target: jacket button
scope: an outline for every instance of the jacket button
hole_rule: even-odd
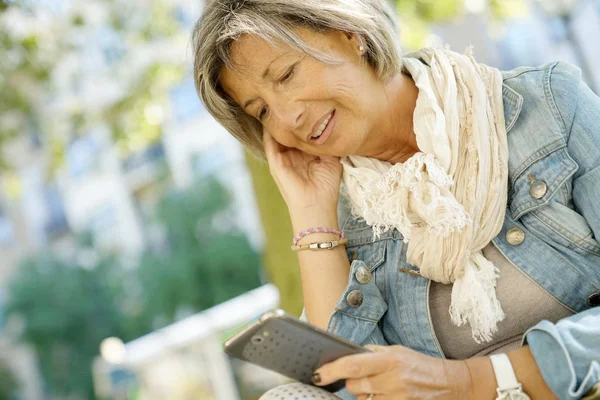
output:
[[[600,291],[598,291],[596,292],[591,294],[587,299],[587,304],[592,307],[599,306],[600,306]]]
[[[366,284],[370,282],[372,274],[371,273],[368,269],[362,266],[357,269],[355,276],[358,282],[362,284]]]
[[[353,290],[347,295],[346,300],[348,305],[355,308],[359,307],[363,302],[363,294],[358,290]]]
[[[525,238],[525,234],[523,230],[518,227],[511,227],[506,233],[506,239],[509,244],[514,245],[514,246],[519,245],[523,242]]]
[[[547,192],[547,186],[545,182],[540,180],[534,180],[531,182],[530,189],[530,194],[534,199],[538,200],[542,198]]]

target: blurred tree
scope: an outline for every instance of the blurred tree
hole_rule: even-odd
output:
[[[396,6],[400,15],[413,15],[422,20],[429,21],[442,21],[454,18],[456,16],[461,12],[464,6],[464,0],[396,0]]]
[[[17,381],[13,373],[6,363],[4,359],[0,358],[0,400],[13,400],[18,398],[17,396],[18,386]]]
[[[398,16],[401,23],[402,29],[401,33],[403,46],[410,50],[417,49],[425,45],[428,36],[431,32],[431,28],[437,23],[451,20],[456,18],[466,12],[465,0],[395,0],[395,4],[398,12]],[[488,6],[489,16],[494,19],[501,19],[521,17],[527,13],[527,3],[523,0],[485,0]]]
[[[160,202],[157,209],[158,222],[165,228],[168,250],[159,252],[148,252],[143,258],[139,268],[138,274],[143,290],[143,306],[146,314],[152,318],[152,324],[154,329],[190,314],[213,306],[260,286],[260,276],[261,264],[259,255],[251,247],[246,236],[235,225],[235,215],[229,193],[216,179],[209,178],[200,181],[190,189],[173,193]]]
[[[155,249],[144,255],[139,267],[131,269],[122,268],[116,257],[93,250],[91,235],[80,235],[77,253],[71,260],[62,259],[51,253],[37,254],[24,261],[9,285],[6,312],[7,318],[22,319],[23,326],[20,338],[31,345],[38,355],[48,394],[81,398],[92,398],[91,362],[98,353],[100,343],[104,338],[115,336],[127,342],[174,321],[222,302],[260,286],[260,257],[251,247],[245,235],[236,228],[229,195],[223,186],[213,179],[208,179],[187,190],[173,193],[160,202],[157,211],[158,219],[165,228],[168,245],[166,251]]]
[[[490,6],[491,11],[493,16],[501,20],[511,18],[516,18],[523,17],[527,15],[529,11],[529,6],[525,1],[521,0],[489,0]]]
[[[42,253],[31,257],[23,262],[9,285],[9,293],[6,309],[7,316],[23,320],[23,326],[20,338],[31,345],[36,351],[48,394],[60,396],[74,396],[78,398],[93,398],[90,364],[97,354],[101,340],[110,336],[125,337],[124,324],[126,320],[117,301],[123,292],[119,267],[114,258],[108,256],[100,257],[90,249],[81,249],[75,260],[64,260],[50,253]],[[83,262],[76,262],[78,257]]]
[[[246,161],[252,176],[253,184],[259,210],[267,244],[263,259],[268,275],[269,281],[276,285],[280,293],[280,307],[293,315],[299,316],[303,305],[299,267],[297,257],[290,249],[291,240],[293,233],[287,208],[271,175],[267,164],[260,161],[250,154],[246,154]]]
[[[54,170],[64,163],[66,145],[74,138],[100,126],[109,128],[123,157],[141,149],[159,139],[164,108],[168,105],[169,90],[182,79],[186,64],[185,57],[173,57],[174,48],[184,54],[189,35],[177,18],[176,4],[163,0],[122,2],[117,0],[74,2],[62,6],[60,2],[12,1],[3,0],[0,4],[0,47],[3,51],[0,67],[0,170],[12,167],[10,155],[5,152],[6,143],[17,137],[34,137],[48,157],[50,167]]]

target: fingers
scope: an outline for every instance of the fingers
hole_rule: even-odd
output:
[[[369,400],[369,394],[364,394],[360,395],[357,395],[356,398],[358,400]],[[374,400],[374,396],[372,399]]]
[[[346,390],[350,393],[356,395],[362,395],[375,394],[379,392],[373,387],[373,384],[370,378],[361,378],[359,379],[347,379],[345,383]]]
[[[356,379],[347,379],[345,382],[345,387],[348,392],[356,396],[373,394],[380,399],[387,394],[388,395],[392,394],[401,395],[401,391],[397,390],[400,386],[398,382],[390,382],[395,380],[393,376],[388,374],[379,374],[374,376]]]
[[[266,156],[268,161],[272,159],[274,155],[277,151],[277,143],[273,137],[267,132],[263,130],[263,143]]]
[[[368,345],[363,346],[367,349],[373,352],[388,352],[393,351],[393,347],[391,346],[385,346],[368,344]]]
[[[343,357],[319,368],[316,372],[320,376],[320,381],[319,385],[325,385],[341,379],[362,378],[382,373],[388,369],[392,361],[389,351],[383,352],[373,352],[365,353]]]

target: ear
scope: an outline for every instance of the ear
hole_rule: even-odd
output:
[[[363,56],[366,52],[366,42],[363,37],[357,34],[348,32],[344,33],[346,39],[349,43],[352,48],[359,56]]]

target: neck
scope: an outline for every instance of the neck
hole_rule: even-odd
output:
[[[378,127],[378,132],[372,137],[376,137],[376,143],[370,156],[393,164],[398,163],[403,163],[419,151],[413,127],[413,117],[418,93],[418,89],[410,76],[403,74],[399,74],[387,82],[384,87],[386,102],[382,110],[381,123]]]

